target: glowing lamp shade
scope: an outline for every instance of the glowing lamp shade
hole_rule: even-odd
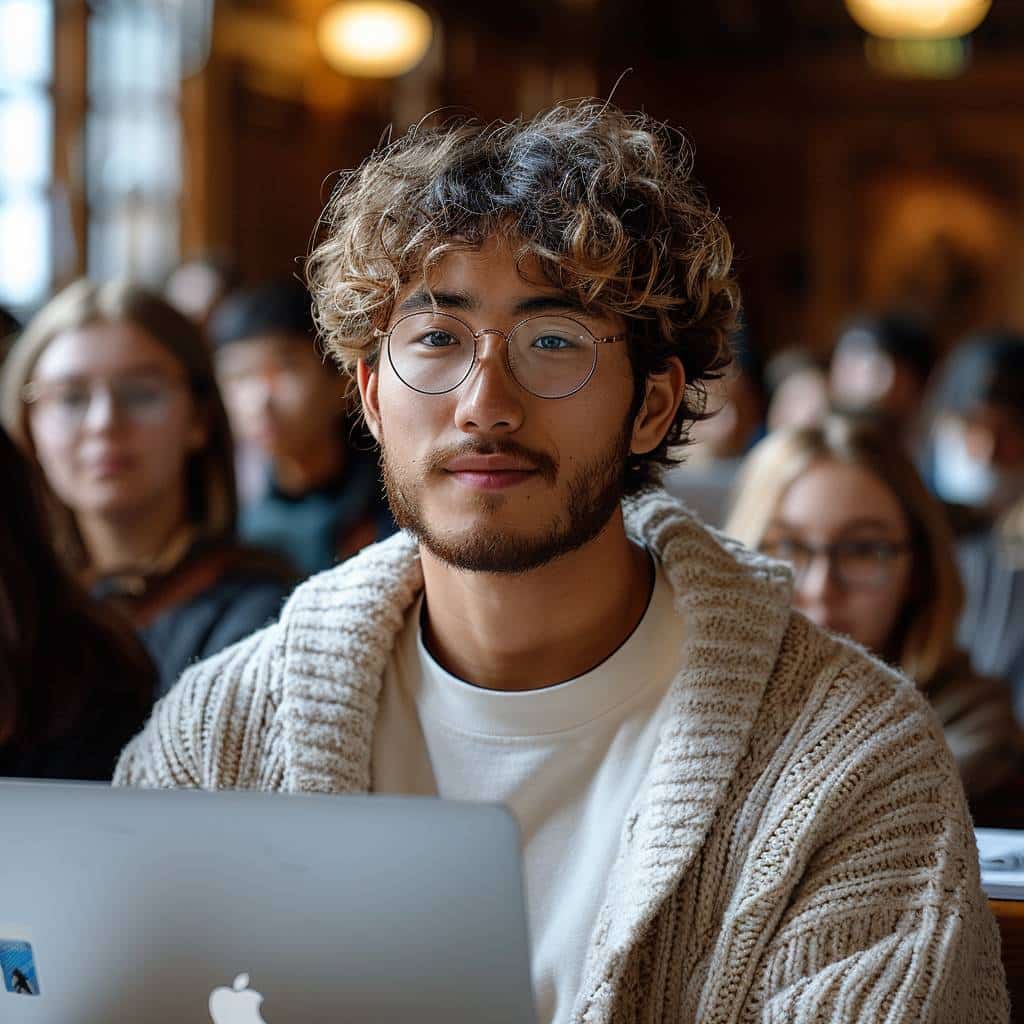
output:
[[[400,76],[415,67],[425,56],[432,40],[433,29],[430,17],[422,8],[405,0],[344,0],[329,7],[320,18],[317,29],[318,44],[327,62],[338,71],[349,76],[387,78]]]
[[[976,28],[986,16],[991,6],[991,0],[845,0],[848,11],[858,25],[871,35],[882,38],[919,39],[936,39],[966,36]]]

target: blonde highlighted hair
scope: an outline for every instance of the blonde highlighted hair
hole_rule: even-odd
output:
[[[100,323],[128,323],[138,327],[163,347],[182,365],[198,415],[205,419],[208,439],[202,448],[189,456],[186,465],[186,489],[189,517],[203,538],[220,539],[233,536],[238,509],[235,485],[233,443],[227,416],[216,382],[210,349],[199,328],[152,290],[125,280],[113,280],[101,284],[82,279],[67,287],[42,308],[22,332],[5,361],[0,387],[0,420],[21,449],[36,459],[24,391],[44,350],[58,335]],[[72,513],[51,492],[46,497],[52,513],[56,546],[70,568],[76,571],[87,565],[87,556]]]
[[[911,587],[886,655],[924,690],[954,654],[956,630],[963,606],[963,589],[954,553],[954,539],[941,504],[927,489],[912,462],[892,436],[877,425],[859,418],[833,414],[821,425],[778,430],[759,443],[747,458],[737,481],[725,531],[751,547],[759,547],[787,489],[813,465],[822,462],[836,462],[860,467],[873,475],[897,498],[907,521],[912,549]]]
[[[307,274],[322,340],[341,368],[351,375],[360,359],[373,366],[397,296],[405,284],[422,279],[429,289],[428,275],[448,252],[479,248],[490,236],[507,240],[518,262],[534,257],[548,281],[589,307],[626,318],[637,409],[649,374],[663,371],[670,356],[681,358],[688,384],[683,404],[663,443],[648,455],[632,457],[626,468],[626,491],[634,491],[656,479],[662,467],[673,463],[669,449],[686,443],[687,424],[704,416],[705,382],[718,377],[731,358],[730,337],[735,327],[740,297],[731,272],[732,246],[726,229],[693,178],[691,149],[683,137],[643,114],[629,115],[605,102],[586,100],[559,105],[529,121],[451,124],[437,129],[414,128],[341,179],[323,215],[320,241],[308,263]]]

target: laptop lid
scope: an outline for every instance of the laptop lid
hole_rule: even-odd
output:
[[[96,785],[0,782],[0,867],[4,877],[0,909],[0,1019],[6,1024],[285,1024],[405,1024],[530,1024],[534,1017],[517,825],[504,808],[420,798],[112,789]]]

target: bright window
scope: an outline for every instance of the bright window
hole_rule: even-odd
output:
[[[51,206],[53,117],[52,85],[54,29],[51,3],[46,0],[0,0],[0,145],[0,303],[22,313],[44,299],[51,282],[52,246]]]
[[[119,273],[155,282],[172,267],[178,256],[179,202],[181,187],[181,132],[179,115],[180,69],[180,12],[175,4],[135,0],[110,0],[93,6],[88,35],[89,105],[86,125],[88,229],[89,233],[87,264],[90,275],[101,279]]]
[[[192,8],[173,0],[0,0],[0,303],[23,315],[30,314],[65,279],[84,272],[97,279],[121,274],[157,283],[178,259],[182,165],[180,90],[184,10]]]

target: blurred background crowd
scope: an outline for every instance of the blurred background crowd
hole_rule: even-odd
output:
[[[719,0],[715,3],[601,0],[499,5],[437,0],[427,9],[397,0],[0,0],[0,418],[0,509],[0,775],[109,779],[116,754],[191,660],[216,654],[273,619],[295,583],[394,531],[379,483],[376,458],[339,377],[318,350],[301,265],[336,172],[355,165],[382,139],[434,112],[512,118],[577,95],[605,95],[682,127],[696,146],[695,170],[733,235],[745,309],[733,367],[707,395],[715,416],[694,426],[692,444],[665,484],[712,525],[793,565],[796,606],[817,622],[848,635],[912,678],[931,700],[961,770],[977,824],[1024,822],[1020,724],[1024,722],[1024,60],[1024,7],[1009,0]]]

